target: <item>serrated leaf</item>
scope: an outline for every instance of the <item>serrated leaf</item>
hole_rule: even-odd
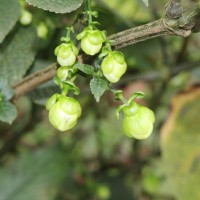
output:
[[[19,1],[13,0],[0,0],[0,44],[3,41],[6,36],[12,29],[16,23],[20,16],[21,11],[21,7],[20,6]]]
[[[13,122],[17,115],[17,111],[14,105],[8,101],[0,101],[0,121],[1,121],[11,124]]]
[[[99,78],[95,77],[91,80],[90,84],[90,88],[93,95],[97,102],[99,102],[100,98],[106,90],[108,85],[108,82],[105,80],[98,77]]]
[[[2,80],[0,80],[0,94],[6,99],[4,100],[9,100],[13,97],[14,93],[13,87],[12,89],[8,84],[6,84],[8,83]]]
[[[142,0],[147,7],[148,7],[149,3],[148,0]]]
[[[65,178],[66,171],[67,171],[66,164],[67,158],[66,153],[60,147],[56,146],[57,147],[48,147],[31,152],[22,154],[17,159],[13,159],[5,168],[0,168],[0,177],[1,175],[0,184],[0,199],[3,200],[54,200],[60,187],[60,185]]]
[[[74,67],[78,69],[84,73],[89,75],[93,75],[94,73],[94,67],[91,65],[84,64],[78,63],[79,64],[75,64]]]
[[[22,79],[31,65],[33,63],[36,52],[35,46],[37,37],[35,28],[31,27],[27,27],[29,28],[22,28],[17,32],[16,32],[11,41],[5,41],[6,44],[3,43],[5,47],[2,51],[0,57],[0,75],[1,79],[2,79],[10,84],[12,84]]]
[[[26,0],[26,2],[32,5],[42,9],[45,10],[47,10],[51,12],[60,13],[69,13],[76,9],[80,7],[83,2],[83,0],[51,0]]]

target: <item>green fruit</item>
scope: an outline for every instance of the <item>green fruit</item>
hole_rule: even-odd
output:
[[[133,137],[137,139],[144,139],[149,137],[152,132],[153,128],[153,124],[155,120],[155,117],[153,111],[134,102],[132,102],[129,106],[125,106],[123,109],[124,114],[124,118],[122,122],[122,124],[123,130],[128,137]]]
[[[78,35],[77,34],[77,39],[80,40],[81,40],[81,47],[84,52],[89,55],[93,55],[98,54],[102,47],[102,43],[105,42],[105,39],[103,34],[102,31],[98,30],[89,30],[86,28],[85,30]]]
[[[49,115],[49,120],[54,127],[61,131],[65,131],[70,129],[74,127],[76,125],[77,121],[81,114],[81,107],[79,103],[76,99],[69,97],[61,96],[55,104],[50,108]]]
[[[28,12],[30,11],[23,10],[21,14],[20,21],[21,24],[26,26],[31,24],[32,20],[33,16],[32,18],[32,13]]]
[[[57,76],[61,81],[65,81],[67,78],[69,73],[70,67],[62,66],[58,68],[57,72]]]
[[[112,51],[114,52],[110,52],[103,60],[101,66],[102,71],[104,75],[107,79],[108,80],[112,83],[118,82],[121,77],[125,72],[127,68],[127,65],[125,61],[124,56],[121,52],[117,51]]]
[[[74,64],[76,61],[76,57],[78,54],[78,49],[73,45],[75,44],[69,43],[64,43],[60,45],[55,49],[55,53],[57,57],[57,62],[62,66],[70,66],[74,65]]]
[[[37,33],[38,37],[43,39],[47,39],[48,33],[49,29],[48,31],[48,27],[45,23],[41,22],[37,25]]]

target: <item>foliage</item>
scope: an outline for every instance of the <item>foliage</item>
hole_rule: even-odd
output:
[[[143,0],[117,0],[113,1],[99,0],[93,0],[92,4],[95,10],[99,11],[98,24],[94,20],[97,16],[96,12],[82,12],[86,1],[80,0],[0,0],[0,171],[0,200],[25,200],[30,199],[47,200],[119,200],[123,199],[130,200],[136,199],[157,200],[192,200],[200,199],[199,186],[199,176],[200,170],[199,159],[200,153],[199,148],[200,142],[199,133],[198,112],[200,103],[199,80],[200,76],[199,63],[199,34],[194,34],[187,38],[178,37],[170,35],[141,42],[121,49],[127,64],[127,70],[116,84],[111,84],[101,71],[101,64],[112,47],[112,41],[108,41],[108,36],[130,28],[139,26],[164,16],[165,0],[155,2]],[[155,112],[155,127],[151,136],[146,141],[140,141],[124,136],[122,128],[123,119],[127,118],[127,114],[134,112],[133,108],[124,113],[124,108],[128,105],[126,99],[131,99],[131,95],[137,91],[145,91],[145,98],[135,100],[142,108],[147,107]],[[82,113],[75,128],[61,132],[52,127],[48,120],[48,114],[44,106],[49,98],[56,93],[65,93],[68,88],[68,96],[80,102]],[[54,80],[49,80],[43,83],[40,78],[48,74],[44,69],[49,69],[48,73],[54,73],[56,67],[48,68],[57,59],[54,53],[56,47],[67,41],[66,28],[73,25],[75,31],[71,30],[70,44],[67,48],[72,59],[63,80],[54,79],[60,87],[55,85]],[[22,85],[27,89],[26,80],[33,81],[36,76],[41,82],[37,88],[31,88],[30,92],[22,97],[16,98],[17,89]],[[119,121],[115,118],[114,113],[118,106],[122,112],[118,113]],[[110,78],[110,65],[106,67],[106,74]],[[56,52],[57,56],[66,58],[62,52]],[[92,15],[93,20],[90,24],[94,30],[87,23]],[[103,52],[99,52],[102,46],[106,47]],[[123,105],[114,100],[123,100]],[[79,32],[80,41],[75,40]],[[79,111],[72,125],[80,115]],[[134,129],[131,122],[128,129]],[[82,52],[90,54],[96,54],[92,57]],[[66,117],[70,117],[68,112],[74,111],[69,109]],[[128,127],[124,121],[124,129]],[[55,76],[62,77],[62,73]],[[154,121],[152,116],[151,125]]]
[[[12,29],[18,20],[20,16],[20,5],[18,1],[12,0],[6,0],[8,1],[1,0],[0,3],[1,4],[0,9],[0,44],[3,41],[6,36]]]
[[[46,10],[57,13],[65,13],[72,12],[72,11],[77,9],[83,2],[83,0],[63,0],[59,1],[55,0],[50,0],[52,1],[46,0],[41,1],[39,0],[26,0],[26,2],[41,9]]]

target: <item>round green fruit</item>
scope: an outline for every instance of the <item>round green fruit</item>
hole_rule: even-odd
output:
[[[57,72],[57,76],[61,81],[65,81],[67,78],[69,73],[70,67],[62,66],[58,68]]]
[[[103,34],[102,31],[98,30],[91,30],[85,29],[85,30],[78,35],[77,34],[77,39],[80,40],[81,40],[81,47],[84,52],[89,55],[93,55],[98,54],[102,47],[102,43],[105,42],[105,39]]]
[[[21,24],[25,26],[30,25],[32,21],[33,16],[31,15],[33,14],[26,10],[23,10],[21,14],[20,21]]]
[[[127,66],[126,62],[125,61],[124,56],[121,52],[117,51],[115,51],[108,53],[108,54],[103,60],[101,66],[102,71],[104,75],[107,79],[108,80],[112,83],[118,82],[123,74],[126,72]]]
[[[76,61],[76,57],[78,54],[78,49],[73,45],[75,44],[69,43],[64,43],[60,45],[55,49],[55,54],[57,57],[57,62],[62,66],[70,66],[74,65],[74,64]]]
[[[58,100],[51,108],[49,112],[49,120],[54,127],[61,131],[65,131],[71,129],[76,125],[77,121],[81,114],[81,108],[80,104],[76,99],[69,97],[61,96]]]
[[[123,108],[124,116],[122,123],[123,130],[125,134],[129,137],[132,137],[140,140],[148,138],[151,134],[153,129],[153,124],[155,120],[155,117],[153,111],[149,109],[134,102],[133,101],[130,105]]]

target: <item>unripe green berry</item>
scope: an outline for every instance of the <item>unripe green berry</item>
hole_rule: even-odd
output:
[[[44,23],[42,22],[38,24],[37,27],[37,34],[39,38],[41,38],[46,39],[48,35],[48,26]]]
[[[85,29],[83,32],[76,36],[79,41],[81,38],[81,47],[84,52],[89,55],[93,55],[98,54],[102,47],[102,43],[105,42],[105,39],[103,35],[102,31],[98,30],[89,30]]]
[[[124,116],[124,118],[122,122],[122,125],[124,133],[129,137],[133,137],[140,140],[143,139],[148,138],[152,132],[153,128],[153,124],[155,120],[155,117],[153,111],[149,109],[134,102],[133,101],[130,105],[123,108]]]
[[[49,112],[49,120],[54,127],[61,131],[65,131],[70,129],[74,127],[76,125],[77,121],[81,114],[81,107],[79,103],[76,99],[69,97],[61,96],[58,100],[52,107]]]
[[[76,57],[78,54],[78,49],[73,45],[75,44],[69,43],[64,43],[60,45],[55,49],[55,55],[56,53],[58,63],[62,66],[70,66],[74,65],[74,64],[76,61]]]
[[[57,76],[61,81],[65,81],[67,78],[69,73],[70,67],[62,66],[58,68],[57,72]]]
[[[114,52],[110,52],[103,60],[101,66],[102,71],[104,75],[107,79],[108,80],[112,83],[118,82],[121,77],[125,72],[127,68],[127,65],[125,61],[124,56],[121,52],[117,51],[112,51]]]
[[[30,23],[31,25],[32,20],[33,16],[32,18],[32,13],[28,12],[30,11],[24,10],[23,9],[20,19],[20,23],[25,26],[29,25]]]

